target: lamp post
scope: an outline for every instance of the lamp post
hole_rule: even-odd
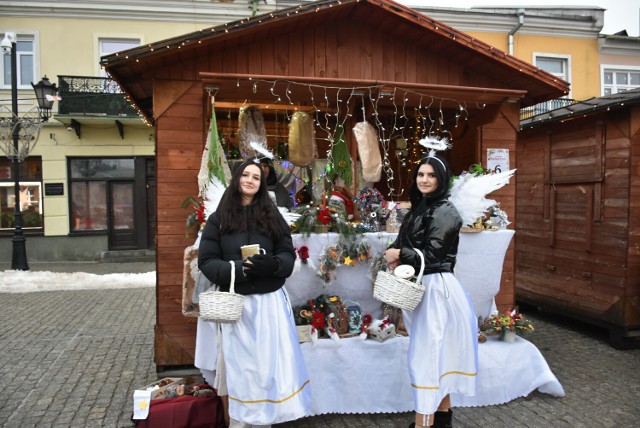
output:
[[[14,234],[12,238],[12,260],[11,269],[16,270],[29,270],[26,253],[26,240],[23,233],[20,194],[20,167],[21,157],[20,138],[21,124],[18,113],[17,68],[17,46],[15,33],[6,32],[1,43],[2,53],[10,54],[11,68],[11,98],[12,102],[11,135],[13,142],[13,151],[12,155],[14,186]],[[46,76],[36,85],[32,85],[36,93],[42,122],[48,121],[53,102],[53,97],[57,92],[56,84],[51,85]],[[29,149],[23,151],[25,157],[27,157]]]

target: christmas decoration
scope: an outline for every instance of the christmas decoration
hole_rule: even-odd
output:
[[[376,182],[380,181],[382,169],[382,162],[377,133],[374,127],[369,123],[365,121],[356,124],[353,129],[353,132],[357,142],[359,156],[361,161],[363,180],[369,182]]]
[[[322,203],[318,205],[306,205],[298,207],[293,211],[300,216],[293,222],[292,229],[292,233],[300,233],[307,236],[315,232],[317,226],[326,226],[326,231],[334,231],[346,236],[351,233],[351,228],[347,222],[347,215],[343,205],[336,201],[326,198],[324,193]]]
[[[192,196],[186,197],[181,204],[181,208],[185,209],[190,207],[194,210],[188,214],[186,220],[186,226],[185,237],[189,237],[192,231],[199,232],[202,225],[206,222],[205,213],[205,208],[203,200],[200,198],[196,198]]]
[[[309,166],[313,160],[317,157],[317,152],[315,140],[315,134],[313,120],[306,112],[296,111],[292,116],[289,128],[289,137],[288,142],[289,160],[294,164],[302,167]]]
[[[383,342],[395,336],[396,334],[395,329],[395,325],[390,321],[388,317],[383,317],[385,318],[373,320],[367,328],[370,337],[376,341]]]
[[[329,178],[333,181],[338,177],[342,178],[344,182],[347,186],[351,186],[352,182],[352,163],[346,143],[343,126],[338,125],[336,130],[335,143],[332,148],[332,154],[333,164]]]
[[[322,251],[319,257],[319,267],[316,273],[317,277],[323,280],[325,285],[335,279],[334,272],[338,266],[342,265],[349,266],[355,266],[359,263],[366,263],[370,258],[370,246],[367,239],[359,235],[341,235],[336,245],[327,245]]]
[[[238,142],[241,156],[245,159],[255,156],[255,147],[250,144],[254,143],[263,147],[267,147],[267,142],[266,131],[263,116],[259,107],[255,106],[244,106],[240,108],[238,120],[239,124],[238,131]]]

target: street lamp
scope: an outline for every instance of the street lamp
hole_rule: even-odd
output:
[[[42,122],[47,122],[50,117],[55,97],[57,93],[58,89],[55,84],[51,84],[50,80],[45,75],[35,86],[32,81],[31,84],[35,92],[40,112]]]
[[[36,144],[33,140],[38,138],[28,129],[22,129],[24,126],[18,116],[17,67],[17,49],[15,33],[6,32],[1,43],[2,53],[11,55],[11,98],[12,102],[10,130],[13,147],[9,146],[6,151],[7,156],[12,160],[13,166],[14,190],[14,235],[12,239],[12,262],[11,269],[16,270],[29,270],[26,253],[26,241],[22,229],[22,221],[20,195],[20,162],[28,156],[30,149]],[[57,88],[45,77],[36,85],[32,85],[36,93],[40,114],[40,124],[48,120],[53,103],[53,98],[57,92]],[[28,142],[21,149],[20,144],[21,136]]]

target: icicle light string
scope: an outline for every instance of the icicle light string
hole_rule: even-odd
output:
[[[370,99],[374,113],[373,114],[376,126],[378,129],[378,138],[383,151],[382,167],[387,177],[387,182],[389,189],[389,197],[394,191],[393,185],[394,177],[393,170],[390,165],[388,149],[389,147],[390,137],[393,132],[393,126],[390,130],[390,134],[387,135],[385,127],[379,118],[378,109],[379,102],[383,97],[383,88],[381,88],[376,97],[374,97],[370,90]],[[395,106],[395,92],[394,95],[394,104]]]
[[[398,114],[398,107],[396,103],[396,97],[397,89],[398,88],[394,87],[392,96],[392,100],[394,112],[393,117],[393,123],[388,137],[386,141],[386,145],[383,145],[384,155],[385,161],[383,161],[383,166],[387,175],[389,183],[389,191],[388,196],[392,198],[394,195],[394,174],[393,169],[391,166],[391,162],[389,158],[389,154],[391,138],[395,135],[398,130],[397,124]]]
[[[325,121],[326,127],[327,137],[329,144],[326,154],[327,164],[324,175],[325,181],[325,189],[331,187],[331,178],[329,175],[329,171],[334,168],[333,154],[333,150],[335,143],[335,136],[337,128],[337,116],[336,119],[336,125],[332,132],[329,122],[331,114],[329,112],[329,101],[327,93],[327,89],[325,87],[324,91],[324,95],[325,105],[327,106],[327,110],[325,113]],[[339,112],[339,105],[337,102],[336,107],[337,112]],[[340,89],[336,90],[339,91]]]
[[[468,119],[467,103],[450,98],[436,96],[396,86],[380,85],[345,87],[304,83],[283,79],[269,80],[249,77],[236,79],[236,87],[240,86],[242,80],[247,80],[252,86],[252,92],[257,95],[259,86],[268,84],[271,95],[276,98],[275,103],[281,103],[283,99],[277,85],[286,85],[284,92],[288,104],[294,112],[297,108],[292,98],[295,88],[306,88],[309,92],[312,107],[316,117],[316,126],[327,135],[318,139],[328,141],[330,146],[327,152],[328,165],[333,167],[332,150],[335,143],[335,133],[338,125],[344,125],[350,115],[349,106],[354,95],[360,94],[362,117],[367,121],[365,95],[367,95],[373,110],[371,116],[378,130],[380,143],[383,151],[383,166],[389,185],[390,195],[394,194],[394,174],[389,157],[390,142],[392,137],[399,134],[406,140],[405,133],[410,130],[410,119],[407,115],[407,103],[411,96],[419,97],[419,107],[413,111],[416,115],[416,126],[414,138],[418,139],[427,136],[445,132],[451,139],[451,133],[444,128],[447,122],[443,108],[444,103],[449,102],[457,104],[453,120],[457,128],[463,114],[464,120]],[[379,118],[380,101],[388,96],[393,108],[393,122],[390,129]],[[319,90],[323,92],[324,103],[316,103],[314,90]],[[335,113],[331,113],[332,103],[329,98],[329,91],[335,91]],[[395,99],[402,89],[402,106],[401,111]],[[437,101],[439,106],[437,117],[432,115],[431,108]],[[344,103],[340,96],[345,91],[350,91],[349,97]],[[484,109],[486,104],[476,104],[477,108]],[[291,118],[286,108],[285,113],[288,122]],[[423,106],[424,99],[429,99],[429,105]],[[325,172],[319,181],[328,179]],[[399,124],[398,118],[403,119],[403,124]],[[405,159],[398,160],[405,165]]]
[[[461,106],[462,102],[453,98],[437,96],[421,92],[415,90],[402,88],[398,86],[381,85],[357,86],[352,87],[342,86],[327,86],[310,83],[303,83],[286,79],[269,80],[256,78],[247,77],[246,79],[254,83],[254,93],[256,93],[257,87],[257,83],[264,83],[274,89],[279,84],[287,84],[287,98],[290,104],[294,105],[290,97],[291,87],[299,87],[312,89],[329,90],[348,90],[357,92],[370,91],[371,98],[375,98],[383,90],[393,90],[395,95],[399,89],[403,90],[405,96],[412,95],[421,97],[421,103],[424,98],[429,98],[433,104],[434,101],[451,102]],[[484,109],[485,103],[480,108],[480,104],[476,103],[476,107],[480,109]],[[244,78],[237,78],[237,86],[239,86],[239,81]],[[272,93],[274,96],[279,97],[279,95]]]

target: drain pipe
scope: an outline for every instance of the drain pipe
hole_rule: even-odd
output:
[[[509,31],[508,35],[508,53],[513,56],[514,52],[514,35],[522,26],[524,22],[525,9],[519,8],[521,9],[517,9],[516,13],[518,20],[516,26]]]

